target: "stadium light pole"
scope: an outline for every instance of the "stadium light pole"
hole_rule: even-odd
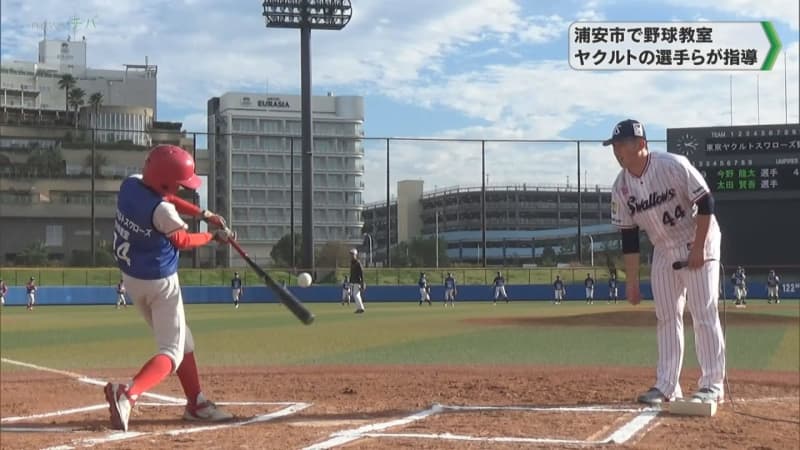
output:
[[[364,237],[366,237],[368,241],[369,256],[368,263],[368,267],[373,266],[373,239],[370,233],[364,233]]]
[[[264,0],[262,5],[266,28],[292,28],[300,30],[301,40],[300,48],[301,62],[301,93],[302,179],[302,208],[303,266],[308,270],[314,270],[313,207],[313,147],[311,61],[310,36],[312,29],[331,30],[339,30],[345,27],[351,19],[352,11],[350,0]]]
[[[436,210],[435,215],[435,263],[437,270],[439,267],[439,212],[440,211]]]

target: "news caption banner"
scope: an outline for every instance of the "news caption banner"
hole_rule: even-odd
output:
[[[781,42],[771,22],[573,22],[569,28],[569,65],[576,70],[716,70],[732,71],[771,70],[781,49]]]

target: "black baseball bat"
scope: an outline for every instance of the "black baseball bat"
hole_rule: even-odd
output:
[[[234,239],[230,239],[228,242],[247,263],[263,280],[266,284],[276,295],[281,303],[285,306],[304,324],[309,325],[314,322],[315,316],[303,305],[301,301],[284,286],[279,284],[265,271],[261,267],[257,265]],[[191,211],[194,216],[208,222],[203,216],[202,211],[199,207],[177,196],[167,196],[165,200],[177,205],[181,206],[184,211]]]
[[[310,325],[314,322],[315,318],[314,314],[303,305],[301,301],[284,286],[276,282],[270,275],[254,262],[235,240],[228,240],[229,244],[233,247],[255,272],[263,279],[266,284],[277,296],[281,303],[289,309],[300,321],[306,325]]]
[[[688,261],[677,261],[672,264],[672,268],[675,270],[679,270],[683,268],[688,267]]]
[[[672,264],[672,268],[675,270],[679,270],[688,267],[689,264],[688,261],[677,261]],[[708,260],[704,260],[704,263],[712,261],[714,261],[714,259],[706,259]]]

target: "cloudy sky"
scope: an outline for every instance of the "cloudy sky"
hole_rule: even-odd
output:
[[[366,101],[366,136],[552,140],[605,139],[616,121],[630,116],[644,122],[650,139],[665,139],[665,128],[740,124],[798,122],[798,0],[576,0],[559,2],[498,0],[353,0],[353,19],[344,30],[312,32],[314,94],[363,95]],[[153,0],[142,2],[119,0],[1,0],[2,59],[36,60],[41,30],[33,24],[49,21],[51,38],[66,38],[69,17],[81,18],[78,34],[88,38],[88,64],[95,68],[121,68],[122,63],[144,63],[145,56],[158,67],[158,119],[180,121],[188,131],[205,131],[206,99],[230,91],[299,94],[299,31],[264,28],[261,1]],[[726,72],[574,71],[568,65],[568,26],[573,20],[618,21],[773,21],[785,49],[771,72]],[[391,142],[390,185],[401,179],[424,179],[426,189],[480,185],[480,142]],[[574,143],[504,143],[490,142],[485,145],[489,186],[509,184],[574,184],[578,173]],[[366,201],[385,199],[386,167],[385,141],[366,142]],[[591,184],[609,185],[617,170],[610,154],[595,144],[582,145],[581,174]]]

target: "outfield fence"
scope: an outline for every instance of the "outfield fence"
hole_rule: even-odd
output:
[[[609,270],[603,267],[523,268],[462,268],[365,268],[365,282],[369,285],[416,285],[421,271],[426,273],[429,283],[442,284],[448,272],[452,273],[460,285],[490,285],[499,270],[508,284],[550,284],[559,276],[566,283],[583,282],[588,273],[599,283],[606,283],[609,277]],[[41,286],[108,286],[116,284],[120,279],[120,271],[115,268],[0,268],[0,277],[10,286],[23,285],[33,276]],[[183,286],[228,286],[235,271],[239,273],[245,285],[259,283],[257,276],[246,268],[198,269],[184,268],[179,271],[181,282]],[[317,269],[316,283],[324,285],[339,285],[349,273],[349,269],[343,268]],[[296,284],[296,272],[285,268],[268,269],[274,279],[291,286]],[[641,278],[649,278],[649,268],[643,266]],[[618,271],[618,279],[624,282],[625,272]]]
[[[526,268],[494,267],[483,268],[463,267],[435,268],[364,268],[366,285],[416,285],[421,272],[425,272],[429,283],[436,285],[442,284],[449,271],[460,285],[490,285],[499,270],[509,285],[533,285],[552,284],[557,275],[567,284],[583,283],[589,273],[597,284],[607,284],[610,272],[607,267],[548,267]],[[33,276],[39,286],[114,286],[120,279],[120,271],[115,268],[32,268],[6,267],[0,269],[0,278],[10,286],[24,285]],[[238,272],[245,285],[261,284],[256,274],[246,268],[197,269],[183,268],[178,272],[183,286],[228,286],[234,273]],[[769,270],[775,269],[782,283],[790,283],[800,288],[800,266],[787,266],[765,267],[747,267],[748,282],[765,282]],[[316,270],[315,285],[340,285],[349,272],[348,268],[320,268]],[[284,268],[267,269],[274,279],[289,286],[296,286],[299,272]],[[649,281],[650,267],[643,264],[640,269],[640,279]],[[735,267],[724,267],[726,273],[724,281],[727,285]],[[617,270],[618,281],[624,282],[626,278],[625,271]]]

